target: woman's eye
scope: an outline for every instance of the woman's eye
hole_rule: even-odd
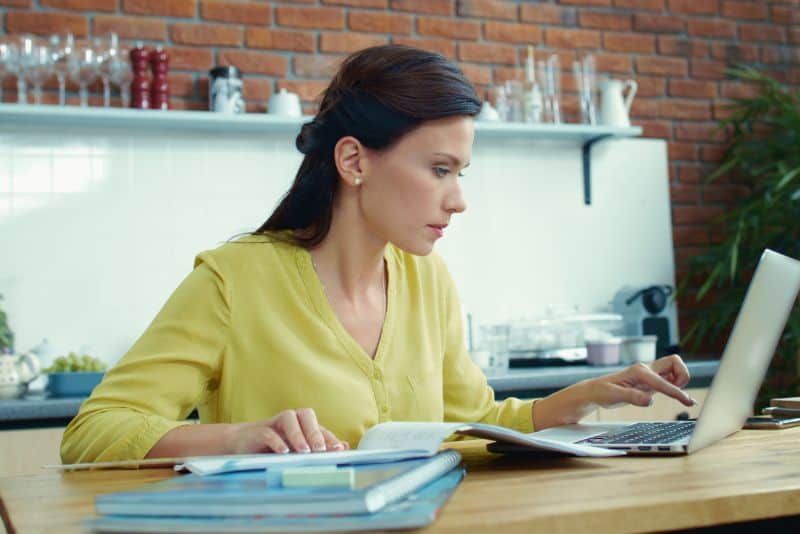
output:
[[[450,173],[450,169],[443,167],[435,167],[433,168],[435,176],[442,178],[446,176]]]

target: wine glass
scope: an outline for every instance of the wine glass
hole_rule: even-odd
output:
[[[14,47],[15,51],[14,55],[6,65],[8,72],[16,77],[17,83],[17,104],[27,104],[27,84],[25,68],[25,64],[22,58],[25,53],[25,48],[32,48],[32,43],[33,37],[29,35],[22,35],[17,40]]]
[[[97,54],[92,46],[86,43],[75,46],[74,53],[69,56],[69,75],[72,80],[79,85],[80,103],[80,107],[88,107],[88,86],[93,80],[97,78],[98,72]]]
[[[69,74],[69,62],[75,46],[73,34],[68,33],[62,36],[58,35],[52,36],[50,40],[52,67],[59,85],[59,105],[64,106],[66,103],[66,78]]]
[[[117,54],[113,57],[109,63],[110,80],[114,85],[118,86],[123,108],[128,108],[130,105],[131,83],[133,80],[133,70],[127,50],[119,50]]]
[[[2,83],[7,74],[15,74],[17,69],[18,55],[18,48],[15,42],[5,39],[0,42],[0,103],[2,103]]]
[[[34,102],[37,106],[41,104],[42,88],[44,82],[51,72],[52,59],[48,45],[36,38],[29,36],[23,36],[20,40],[19,62],[21,66],[21,74],[27,82],[34,86]]]
[[[103,86],[103,103],[104,107],[110,107],[110,88],[111,64],[118,55],[118,39],[116,33],[112,32],[108,38],[98,37],[94,39],[94,47],[98,69],[98,73],[101,79]]]

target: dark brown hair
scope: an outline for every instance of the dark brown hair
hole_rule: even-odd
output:
[[[336,144],[342,137],[353,136],[369,149],[386,149],[424,121],[459,115],[474,116],[479,112],[481,104],[471,84],[455,64],[439,54],[399,45],[387,45],[364,49],[346,58],[323,94],[318,113],[311,122],[304,124],[296,140],[297,149],[305,155],[292,185],[270,217],[252,234],[267,235],[309,249],[322,242],[330,229],[334,199],[339,183],[333,152]]]

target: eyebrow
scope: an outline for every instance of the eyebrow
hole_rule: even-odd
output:
[[[459,158],[447,153],[437,152],[433,154],[436,156],[441,156],[451,160],[456,166],[461,166],[461,161]],[[465,168],[469,166],[471,164],[468,162],[462,166]]]

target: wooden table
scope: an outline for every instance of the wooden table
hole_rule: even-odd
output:
[[[483,440],[450,444],[461,451],[469,474],[429,531],[465,533],[491,529],[507,534],[518,532],[632,532],[681,529],[786,516],[800,516],[800,428],[784,430],[742,431],[688,457],[582,459],[570,457],[518,457],[493,455],[485,452]],[[8,532],[83,532],[82,519],[93,515],[93,500],[97,494],[128,489],[175,475],[169,469],[144,469],[41,474],[33,476],[0,478],[0,507]]]

